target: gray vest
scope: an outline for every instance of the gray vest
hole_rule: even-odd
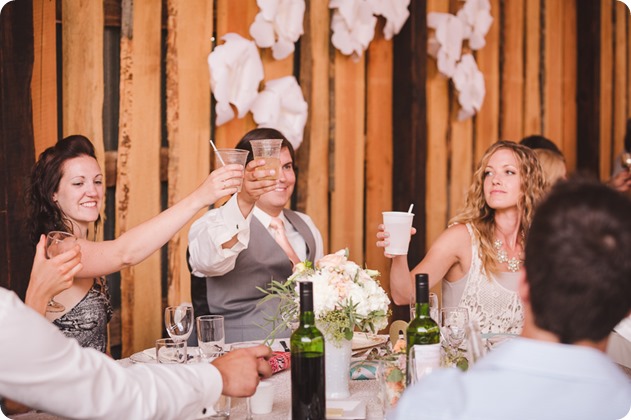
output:
[[[256,287],[266,289],[272,279],[280,281],[286,280],[292,274],[292,264],[286,254],[256,217],[252,217],[250,224],[250,239],[248,247],[238,255],[234,269],[222,276],[206,277],[207,299],[210,314],[224,315],[224,325],[226,336],[226,343],[265,339],[273,327],[267,324],[266,318],[274,316],[278,309],[278,300],[271,300],[262,305],[257,305],[264,296]],[[308,226],[296,212],[285,209],[283,214],[305,240],[307,248],[307,259],[313,262],[316,253],[315,246],[315,239]],[[286,329],[277,337],[288,337],[290,332]]]

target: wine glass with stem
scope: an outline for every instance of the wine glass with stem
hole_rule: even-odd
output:
[[[256,342],[240,342],[238,343],[232,343],[230,347],[230,351],[234,351],[239,349],[243,349],[257,346],[262,343]],[[245,420],[253,420],[252,414],[250,397],[246,397],[245,401],[246,405],[246,415]]]
[[[447,345],[447,354],[451,357],[457,355],[462,344],[466,336],[466,327],[469,321],[469,317],[467,308],[461,307],[445,307],[440,310],[440,321],[441,333]]]
[[[165,316],[164,320],[167,333],[174,341],[186,341],[191,334],[193,328],[194,318],[193,309],[191,306],[183,305],[171,306],[165,308]],[[189,357],[186,353],[184,357]]]
[[[170,306],[165,309],[165,325],[167,332],[172,339],[178,341],[183,341],[188,339],[192,332],[194,319],[193,314],[193,307],[185,305],[181,305],[179,306]]]
[[[76,243],[76,237],[70,233],[62,231],[52,231],[47,234],[46,241],[46,255],[48,259],[50,259],[73,248]],[[61,312],[65,311],[65,306],[56,301],[55,301],[53,295],[47,304],[46,312]]]

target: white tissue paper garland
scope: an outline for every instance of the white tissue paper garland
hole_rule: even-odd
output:
[[[257,0],[257,4],[260,10],[251,26],[249,31],[256,44],[261,48],[272,48],[272,55],[275,60],[280,60],[285,58],[295,51],[294,45],[303,33],[303,21],[305,9],[305,0]]]
[[[457,117],[460,122],[471,117],[480,110],[485,96],[485,89],[484,76],[479,70],[476,62],[472,54],[467,53],[463,55],[461,61],[458,63],[452,79],[458,92],[458,100],[461,106]]]
[[[235,33],[228,33],[221,38],[225,43],[216,47],[209,55],[208,60],[211,89],[217,102],[215,107],[216,115],[216,125],[220,126],[234,118],[234,112],[230,105],[231,103],[238,109],[238,118],[243,118],[250,109],[253,102],[257,98],[259,85],[263,78],[263,65],[257,48],[254,42],[248,40]]]
[[[394,35],[398,34],[410,15],[408,8],[411,0],[372,0],[373,4],[373,13],[376,15],[381,15],[387,20],[383,30],[385,40],[391,40]]]
[[[277,129],[284,134],[287,139],[291,142],[294,149],[298,149],[303,139],[303,133],[307,118],[308,109],[308,105],[304,98],[299,85],[294,76],[288,76],[268,81],[265,84],[265,89],[258,95],[251,108],[255,122],[261,127],[265,127]]]
[[[351,55],[355,60],[359,59],[374,37],[374,31],[377,20],[376,16],[382,15],[387,20],[383,30],[385,39],[390,39],[399,32],[409,16],[408,6],[411,0],[329,0],[329,8],[334,9],[331,21],[332,43],[342,54]]]
[[[456,16],[446,13],[428,12],[427,25],[435,30],[434,36],[428,40],[428,53],[436,58],[438,71],[445,76],[452,79],[458,92],[458,99],[461,106],[457,119],[461,121],[473,116],[481,108],[485,95],[485,85],[484,78],[471,54],[462,55],[462,42],[468,39],[470,49],[475,50],[482,48],[485,44],[485,37],[493,21],[490,11],[490,4],[488,0],[467,0]]]

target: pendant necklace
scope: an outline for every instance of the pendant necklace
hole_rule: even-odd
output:
[[[522,260],[515,257],[508,259],[508,253],[503,248],[503,242],[499,239],[495,239],[493,244],[496,251],[496,258],[499,263],[507,263],[509,271],[513,272],[518,272],[522,263]]]

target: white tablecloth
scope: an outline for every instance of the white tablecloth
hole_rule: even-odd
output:
[[[290,419],[291,405],[291,386],[290,371],[285,371],[274,375],[269,379],[274,385],[275,393],[273,409],[272,413],[265,415],[254,415],[254,419],[267,420]],[[350,389],[351,395],[349,400],[362,400],[366,402],[366,419],[374,420],[383,419],[382,409],[378,395],[378,385],[376,380],[350,380]],[[245,399],[233,399],[232,406],[231,419],[240,419],[244,418],[245,408]]]

